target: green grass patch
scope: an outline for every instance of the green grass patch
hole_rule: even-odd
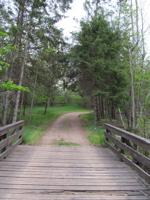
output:
[[[94,117],[94,113],[87,113],[89,114],[84,114],[80,116],[80,117],[83,122],[85,129],[88,131],[89,135],[88,133],[88,138],[91,144],[96,145],[104,145],[105,143],[105,138],[104,133],[105,129],[101,126],[96,126],[95,123]]]
[[[42,114],[44,113],[44,108],[42,107],[35,107],[33,110],[32,116],[30,116],[29,111],[29,109],[27,109],[26,114],[25,118],[24,116],[25,123],[23,139],[23,143],[26,144],[34,145],[35,144],[39,141],[47,127],[61,115],[65,113],[72,112],[82,112],[87,111],[86,109],[82,108],[78,105],[67,105],[65,106],[57,106],[48,108],[47,112],[46,114]]]
[[[67,141],[66,142],[63,138],[57,141],[56,142],[55,144],[59,146],[81,146],[79,144]]]

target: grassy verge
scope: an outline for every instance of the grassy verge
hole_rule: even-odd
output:
[[[92,113],[88,113],[90,114],[84,114],[80,116],[80,117],[84,124],[85,129],[86,129],[89,134],[88,133],[88,138],[91,144],[99,146],[100,145],[104,145],[105,141],[104,143],[105,139],[104,134],[104,128],[101,126],[96,126],[94,123],[94,114]]]
[[[23,139],[23,143],[32,145],[37,143],[40,139],[42,137],[43,133],[49,125],[61,115],[68,112],[77,112],[87,111],[87,110],[77,105],[70,105],[66,106],[57,106],[48,108],[48,110],[46,114],[43,114],[44,110],[42,107],[35,107],[33,110],[32,116],[31,117],[27,109],[27,115],[24,117],[25,123]]]
[[[70,142],[68,141],[63,140],[65,139],[61,139],[57,141],[56,140],[56,145],[61,146],[81,146],[79,144]]]

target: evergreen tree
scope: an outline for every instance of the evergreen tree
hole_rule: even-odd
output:
[[[127,87],[127,71],[126,67],[122,61],[123,50],[121,40],[122,42],[122,33],[119,31],[114,29],[106,19],[103,15],[97,15],[89,21],[83,22],[81,24],[81,31],[77,37],[78,44],[75,46],[73,51],[74,55],[77,59],[77,66],[79,70],[80,77],[79,78],[81,88],[85,95],[89,96],[92,100],[92,95],[98,95],[98,94],[104,98],[106,104],[109,100],[111,107],[117,107],[122,105],[124,100],[124,96],[126,95]],[[106,113],[104,110],[101,112]]]
[[[25,84],[30,87],[32,92],[32,85],[36,88],[35,80],[38,74],[38,78],[43,75],[43,71],[51,73],[49,76],[47,78],[47,82],[52,83],[54,79],[56,79],[52,85],[56,84],[57,80],[56,73],[52,73],[50,71],[57,71],[59,64],[59,57],[58,55],[61,50],[61,44],[63,44],[63,40],[60,31],[56,28],[55,24],[62,18],[66,10],[69,9],[69,6],[72,0],[66,0],[56,1],[48,0],[50,1],[42,0],[13,0],[10,6],[7,0],[6,0],[1,3],[0,15],[1,25],[4,30],[8,33],[8,41],[14,48],[10,55],[6,58],[8,63],[10,67],[5,71],[5,80],[9,83],[12,81],[20,87]],[[27,102],[27,95],[25,95],[19,90],[17,90],[8,95],[7,91],[1,101],[7,102],[7,106],[4,107],[5,119],[5,124],[12,121],[14,122],[18,119],[18,115],[24,102]],[[56,50],[55,51],[55,55],[51,52],[48,51],[52,49]],[[35,79],[33,77],[29,82],[29,79],[31,72]],[[44,83],[40,83],[47,89],[48,85]],[[38,71],[36,66],[37,65],[31,65],[34,63],[38,63]],[[54,56],[55,61],[52,61],[52,53]],[[28,82],[32,83],[29,86]],[[33,98],[32,100],[31,100],[33,105]]]

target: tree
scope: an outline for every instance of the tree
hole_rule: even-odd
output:
[[[10,81],[4,80],[7,78],[5,77],[0,83],[0,88],[2,93],[6,94],[6,98],[4,94],[4,104],[2,112],[3,114],[2,120],[2,124],[4,125],[6,124],[7,116],[8,102],[9,104],[8,99],[9,93],[12,91],[22,91],[26,92],[29,91],[27,87],[19,86],[14,83],[12,82],[14,81]],[[6,37],[8,37],[8,34],[6,32],[2,31],[1,30],[0,35],[4,41],[3,44],[4,45],[0,50],[0,75],[2,76],[5,71],[7,71],[10,66],[6,61],[5,58],[6,60],[5,56],[11,53],[14,48],[13,46],[7,43],[8,42]],[[6,38],[6,42],[5,40]]]
[[[37,72],[35,65],[33,70],[32,67],[32,60],[36,58],[35,64],[41,59],[43,59],[41,64],[44,65],[45,68],[50,68],[45,57],[41,58],[41,56],[46,49],[55,47],[57,53],[61,45],[56,43],[60,40],[61,37],[55,25],[63,16],[66,10],[69,9],[69,6],[72,0],[63,1],[63,0],[55,2],[51,0],[48,2],[45,0],[22,0],[24,1],[17,0],[13,0],[10,8],[8,1],[6,0],[1,3],[1,24],[4,30],[6,30],[9,34],[8,40],[11,45],[15,47],[9,56],[10,57],[5,56],[8,61],[9,66],[8,70],[5,70],[5,76],[3,75],[7,81],[15,83],[19,87],[25,84],[30,87],[30,85],[26,84],[30,81],[28,80],[31,71]],[[7,116],[5,118],[6,124],[12,120],[14,122],[17,120],[21,105],[24,101],[27,102],[27,95],[23,95],[20,90],[15,90],[11,93],[5,93],[4,98],[5,100],[4,105],[7,101],[7,106],[5,106],[5,112]],[[47,77],[51,83],[50,79],[56,79],[53,77]],[[56,55],[54,59],[59,59]],[[32,83],[36,81],[34,80],[29,82]],[[45,43],[49,44],[49,48]],[[38,67],[42,69],[43,66]],[[44,88],[48,87],[46,84]],[[10,109],[9,114],[7,113]],[[44,36],[44,39],[41,38]]]
[[[127,83],[127,69],[122,61],[122,57],[121,52],[123,55],[123,51],[121,40],[122,42],[122,37],[123,33],[113,28],[107,20],[103,15],[96,15],[89,21],[81,22],[81,31],[77,37],[78,44],[74,48],[73,53],[76,58],[77,67],[79,68],[80,78],[79,76],[80,86],[82,90],[85,95],[92,99],[94,94],[101,96],[99,104],[101,104],[101,114],[103,113],[103,118],[109,112],[105,109],[111,107],[111,111],[109,114],[113,117],[115,117],[114,111],[114,107],[120,106],[124,103],[122,99],[126,95]],[[105,106],[109,103],[110,105]]]

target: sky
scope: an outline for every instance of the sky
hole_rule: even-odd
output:
[[[86,0],[73,0],[73,3],[71,5],[71,9],[67,11],[66,16],[66,17],[57,24],[59,28],[61,28],[65,31],[63,31],[65,36],[71,38],[71,32],[75,32],[80,30],[80,21],[85,15],[84,7],[83,5],[85,1]]]
[[[86,14],[84,9],[83,5],[85,1],[86,0],[74,0],[71,6],[71,9],[67,11],[66,16],[66,17],[57,24],[59,28],[62,28],[64,33],[65,37],[68,37],[70,41],[71,39],[71,32],[75,32],[80,30],[80,21],[85,15]],[[139,2],[139,6],[144,12],[144,23],[145,39],[145,43],[147,52],[150,56],[150,0],[138,0]]]

